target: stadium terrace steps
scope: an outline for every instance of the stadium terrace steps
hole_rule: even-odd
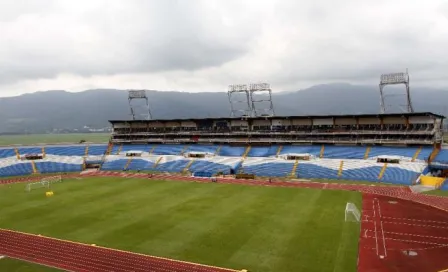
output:
[[[20,154],[18,148],[14,148],[14,151],[16,155],[16,157],[19,161],[20,157]]]
[[[368,158],[371,148],[372,147],[368,146],[367,147],[365,151],[364,157],[362,158],[367,159]]]
[[[387,168],[387,163],[384,163],[382,168],[378,176],[379,181],[380,180],[382,179],[385,172]]]
[[[31,161],[32,168],[33,170],[33,174],[34,174],[38,173],[35,161]]]
[[[413,156],[411,161],[414,162],[417,158],[421,152],[423,147],[419,147]]]

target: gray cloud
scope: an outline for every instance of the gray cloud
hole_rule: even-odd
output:
[[[352,0],[280,1],[268,0],[224,1],[202,0],[193,1],[99,0],[86,1],[52,0],[0,1],[0,95],[9,95],[45,89],[59,89],[80,90],[84,88],[118,87],[142,87],[156,89],[223,90],[227,84],[263,80],[271,82],[278,89],[298,89],[308,84],[325,83],[331,81],[376,82],[381,73],[400,71],[409,68],[415,82],[448,86],[448,79],[444,73],[448,68],[448,57],[445,52],[448,47],[448,7],[444,1],[435,0],[428,4],[418,0],[376,1],[356,1]]]

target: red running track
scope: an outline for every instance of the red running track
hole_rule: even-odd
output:
[[[448,268],[448,213],[441,210],[407,200],[399,199],[392,197],[370,194],[363,194],[363,200],[361,230],[361,234],[359,246],[359,258],[358,271],[366,272],[375,271],[438,271]]]
[[[128,271],[141,272],[234,272],[234,270],[179,261],[112,249],[67,241],[35,235],[7,230],[0,230],[0,255],[4,255],[9,257],[70,271],[83,272],[123,272]]]

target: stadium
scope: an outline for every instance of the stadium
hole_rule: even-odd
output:
[[[442,196],[448,189],[448,148],[443,145],[443,127],[444,116],[429,112],[414,112],[410,104],[407,112],[351,115],[275,116],[269,86],[265,84],[231,85],[228,93],[232,117],[192,119],[152,119],[145,91],[129,91],[132,120],[111,120],[112,132],[109,142],[102,144],[85,143],[0,147],[0,253],[2,265],[12,271],[25,262],[33,271],[255,271],[442,271],[448,267],[448,198]],[[146,100],[146,120],[139,120],[131,102],[136,99]],[[269,106],[258,111],[254,93],[265,92],[263,103]],[[237,93],[249,98],[239,110],[232,96]]]

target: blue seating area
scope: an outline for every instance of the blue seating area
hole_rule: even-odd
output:
[[[243,155],[247,147],[243,146],[222,146],[222,147],[219,153],[220,157],[221,156],[238,157]]]
[[[448,191],[448,177],[444,182],[440,188],[441,190],[445,190]]]
[[[434,158],[433,162],[444,164],[448,164],[448,149],[443,149],[441,150],[440,150],[436,157],[437,158]]]
[[[36,162],[36,167],[39,173],[53,173],[72,172],[78,172],[82,171],[82,165],[78,164],[72,164],[53,162]]]
[[[15,176],[28,175],[33,173],[33,171],[31,163],[20,163],[12,165],[6,167],[0,168],[0,176],[4,177],[11,176]]]
[[[183,150],[184,150],[185,146],[186,145],[182,145],[160,144],[162,145],[157,145],[155,149],[153,150],[152,154],[155,155],[180,155]]]
[[[4,158],[16,156],[14,149],[0,149],[0,158]]]
[[[363,146],[330,146],[326,145],[324,151],[324,158],[329,158],[350,159],[363,159],[366,151],[367,147]]]
[[[328,179],[337,179],[338,170],[334,170],[329,168],[324,167],[306,163],[299,163],[296,171],[297,177],[302,178],[307,178]]]
[[[154,165],[154,163],[150,161],[139,159],[132,159],[127,169],[130,170],[152,170]]]
[[[373,146],[370,151],[368,157],[370,158],[384,155],[389,156],[399,156],[403,157],[412,158],[418,149],[418,147],[391,147],[377,146]]]
[[[267,157],[276,155],[278,148],[278,146],[269,146],[265,147],[252,147],[248,154],[248,157]]]
[[[199,171],[200,172],[195,172],[194,171],[193,176],[198,177],[203,177],[208,178],[213,176],[215,174],[211,172]]]
[[[56,155],[63,156],[84,156],[85,154],[85,147],[84,145],[80,145],[78,146],[53,146],[47,147],[45,148],[46,154]]]
[[[417,157],[417,160],[427,160],[430,156],[433,150],[433,147],[423,147],[421,151]]]
[[[97,156],[104,155],[107,149],[107,145],[91,145],[93,146],[89,146],[88,153],[88,155],[95,156]]]
[[[42,153],[42,148],[40,147],[25,147],[23,148],[18,148],[20,156],[21,155],[34,154],[38,154]]]
[[[189,171],[193,173],[194,172],[205,172],[203,171],[209,172],[215,174],[218,172],[222,172],[225,174],[230,174],[230,169],[232,168],[228,165],[220,164],[208,161],[202,160],[197,160],[193,162],[189,168]]]
[[[395,167],[387,167],[385,171],[381,180],[381,181],[391,183],[407,185],[410,185],[416,180],[420,173],[415,172],[404,169],[402,169]]]
[[[180,172],[186,167],[189,162],[189,160],[175,160],[173,161],[172,161],[164,163],[157,165],[156,169],[157,171],[168,172]]]
[[[315,156],[319,156],[320,155],[321,145],[284,145],[279,155],[292,153],[299,154],[307,154],[307,153]]]
[[[123,153],[123,154],[128,151],[137,151],[148,152],[152,149],[153,145],[123,145],[122,150],[121,148],[121,153]]]
[[[16,176],[20,176],[29,175],[33,173],[33,171],[31,163],[19,163],[13,165],[1,168],[0,169],[0,176],[3,177]]]
[[[103,164],[101,168],[101,170],[123,170],[126,165],[128,160],[126,159],[120,159],[118,160],[108,161]]]
[[[376,182],[378,181],[378,177],[381,171],[382,167],[380,166],[368,166],[370,167],[366,167],[354,169],[349,169],[342,171],[342,173],[341,178],[344,179],[348,180],[369,181]]]
[[[215,153],[219,146],[217,145],[204,145],[194,144],[196,145],[191,145],[187,150],[187,152],[200,152]]]
[[[262,163],[264,164],[259,164],[247,166],[243,167],[243,172],[249,174],[253,174],[260,177],[284,177],[290,175],[294,165],[294,163]]]

